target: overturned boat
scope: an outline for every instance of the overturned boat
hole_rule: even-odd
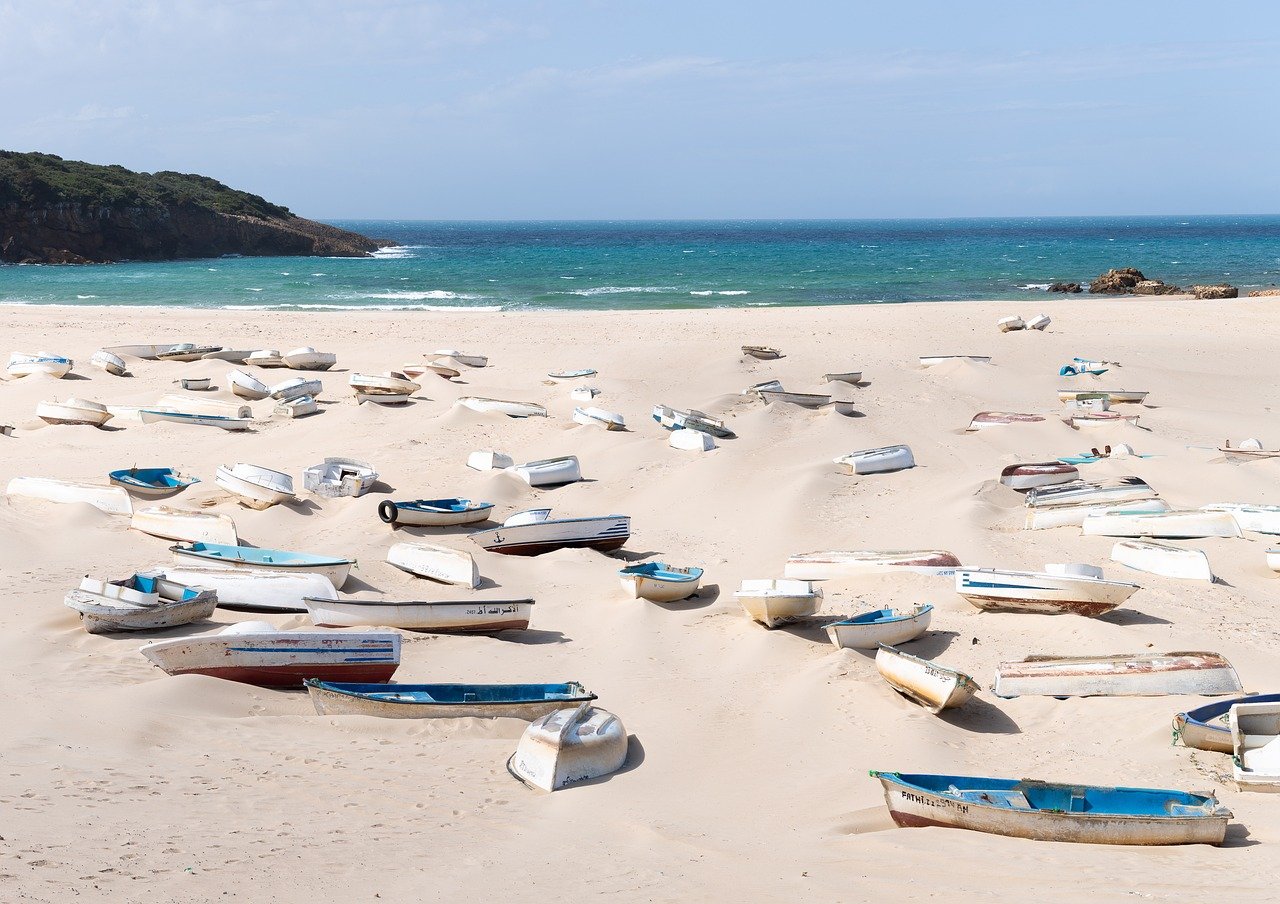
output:
[[[486,550],[509,555],[534,556],[562,548],[586,548],[601,551],[611,551],[622,547],[630,537],[630,517],[616,514],[584,518],[552,519],[550,509],[543,508],[518,512],[506,519],[501,527],[471,534],[470,538]]]
[[[628,744],[626,730],[616,715],[583,702],[576,709],[559,709],[537,719],[526,730],[507,765],[512,775],[531,787],[550,792],[576,782],[604,776],[617,771],[626,763]]]
[[[1242,692],[1243,688],[1232,665],[1220,654],[1208,652],[1174,652],[1162,654],[1121,654],[1097,656],[1067,656],[1033,655],[1021,661],[999,663],[993,690],[999,697],[1036,696],[1068,697],[1085,696],[1150,696],[1183,694],[1220,695]]]
[[[1090,617],[1106,614],[1122,604],[1141,587],[1133,583],[1105,580],[1081,575],[964,568],[955,572],[956,592],[977,608],[987,611],[1022,612],[1044,614],[1075,614]]]
[[[951,575],[962,564],[953,554],[944,550],[897,550],[885,551],[860,550],[856,551],[825,551],[796,554],[789,557],[784,568],[785,577],[806,580],[820,580],[837,579],[884,573],[909,572],[938,575]]]

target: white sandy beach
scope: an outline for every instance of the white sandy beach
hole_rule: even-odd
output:
[[[433,535],[475,554],[492,596],[536,598],[531,631],[494,638],[406,634],[398,681],[582,681],[634,736],[627,766],[609,779],[544,795],[520,785],[505,769],[524,722],[318,717],[304,691],[271,691],[200,676],[168,677],[136,652],[146,635],[88,636],[62,598],[86,574],[117,579],[169,558],[168,545],[90,507],[0,498],[0,570],[8,589],[0,620],[0,899],[7,901],[474,901],[869,901],[938,899],[1022,902],[1037,893],[1056,901],[1269,899],[1280,862],[1280,800],[1234,790],[1229,757],[1170,745],[1170,718],[1203,698],[998,699],[988,691],[998,662],[1028,655],[1214,650],[1228,656],[1248,691],[1280,691],[1276,598],[1280,578],[1265,567],[1266,537],[1197,540],[1223,582],[1210,586],[1129,571],[1108,561],[1113,541],[1070,528],[1024,532],[1020,496],[995,484],[1001,467],[1123,442],[1156,457],[1093,464],[1082,476],[1140,475],[1178,509],[1223,501],[1280,503],[1280,460],[1228,463],[1214,448],[1252,435],[1280,447],[1275,395],[1280,319],[1271,299],[1206,302],[1164,298],[1047,300],[1037,306],[987,302],[652,312],[290,314],[5,307],[2,352],[46,350],[76,358],[74,378],[0,382],[0,420],[19,429],[0,441],[0,486],[18,474],[104,482],[109,469],[174,465],[205,481],[170,502],[231,514],[248,544],[355,556],[360,595],[449,599],[466,593],[415,579],[384,563],[387,547],[408,536],[378,521],[378,501],[461,495],[497,503],[496,518],[542,503],[564,517],[620,512],[634,517],[627,554],[707,568],[701,597],[669,608],[624,598],[617,581],[618,557],[567,550],[528,560],[483,553],[460,532]],[[936,718],[888,688],[868,655],[833,649],[819,629],[768,631],[746,619],[731,594],[743,578],[780,577],[787,555],[816,549],[948,548],[966,565],[1040,570],[1046,562],[1090,562],[1143,587],[1116,613],[1096,619],[980,612],[955,593],[951,577],[890,576],[825,586],[824,614],[933,602],[932,632],[908,649],[974,675],[984,690],[964,708]],[[1024,777],[1213,792],[1236,813],[1226,846],[1144,849],[1043,843],[944,829],[895,829],[870,769]],[[324,381],[323,413],[296,421],[266,421],[250,434],[162,424],[105,429],[44,425],[33,414],[38,401],[72,395],[123,406],[152,403],[181,376],[211,376],[227,401],[226,362],[130,362],[133,377],[111,377],[87,365],[102,345],[192,340],[242,348],[313,346],[339,355]],[[1151,391],[1137,426],[1076,432],[1056,418],[965,435],[964,426],[981,409],[1057,414],[1058,367],[1077,354],[1122,362],[1095,385]],[[443,346],[489,354],[491,365],[450,382],[427,375],[415,403],[399,409],[354,404],[348,373],[394,370]],[[823,372],[862,369],[857,418],[762,403],[738,393],[774,376],[795,391],[818,391]],[[212,482],[216,466],[245,461],[293,473],[304,503],[257,512],[239,507]],[[495,447],[522,461],[576,453],[587,480],[548,492],[463,467],[468,451]],[[725,415],[739,437],[702,456],[673,450],[649,411],[658,402]],[[301,492],[301,470],[331,454],[371,460],[391,492],[324,500]],[[597,367],[598,406],[626,415],[625,434],[573,424],[567,384],[545,385],[548,370]],[[892,443],[910,443],[918,468],[856,479],[836,473],[833,456]],[[539,401],[552,417],[518,421],[451,406],[462,394]],[[1049,332],[997,333],[1000,315],[1051,313]],[[992,367],[956,362],[922,370],[919,354],[991,354]],[[769,363],[742,357],[742,343],[777,345],[787,356]],[[217,610],[211,628],[263,616]],[[309,625],[305,615],[265,616],[285,628]]]

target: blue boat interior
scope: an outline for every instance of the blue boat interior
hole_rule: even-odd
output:
[[[160,582],[156,577],[140,573],[136,573],[129,578],[123,580],[110,582],[116,585],[143,593],[152,593],[159,594],[161,590]],[[184,601],[192,599],[199,595],[199,591],[183,585],[181,594],[176,601]]]
[[[494,504],[483,502],[474,502],[468,499],[454,498],[431,500],[418,500],[396,503],[397,507],[411,510],[463,512],[480,508],[492,508]]]
[[[641,575],[675,583],[697,581],[703,576],[703,569],[694,567],[686,568],[680,568],[661,562],[652,562],[638,565],[625,567],[619,571],[619,575]]]
[[[927,605],[919,612],[896,613],[892,608],[886,608],[859,614],[851,618],[834,623],[838,625],[867,625],[908,620],[924,615],[932,610],[932,605]]]
[[[347,560],[304,553],[259,548],[199,542],[181,548],[202,557],[249,563],[285,565],[335,563]]]
[[[571,701],[594,700],[597,696],[588,692],[577,682],[554,684],[401,684],[338,683],[312,680],[308,684],[322,689],[383,702],[428,704],[501,703],[505,704],[562,700]]]
[[[1216,799],[1190,793],[1170,790],[1076,785],[1037,781],[931,774],[905,774],[872,772],[873,776],[887,779],[908,788],[914,788],[968,802],[1008,809],[1065,813],[1154,817],[1211,816],[1219,809]]]
[[[198,482],[198,478],[179,479],[171,468],[130,468],[110,472],[110,478],[117,482],[153,489],[170,488],[177,489]]]

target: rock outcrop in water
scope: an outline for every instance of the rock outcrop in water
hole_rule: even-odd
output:
[[[1160,280],[1142,280],[1133,287],[1133,294],[1138,295],[1161,295],[1176,294],[1182,290],[1177,286],[1167,284]]]
[[[99,263],[126,260],[161,260],[214,257],[230,254],[253,256],[295,255],[366,256],[382,244],[368,237],[295,216],[286,208],[249,193],[235,190],[209,177],[172,172],[138,173],[119,167],[67,161],[54,155],[0,151],[0,263]]]
[[[1090,283],[1089,290],[1091,294],[1130,294],[1139,283],[1146,280],[1144,274],[1135,268],[1122,268],[1109,270],[1095,279]]]
[[[1194,295],[1196,299],[1207,300],[1218,300],[1238,297],[1238,289],[1228,284],[1216,284],[1214,285],[1199,285],[1191,286],[1190,290]]]
[[[1048,292],[1065,293],[1074,294],[1084,291],[1079,283],[1071,282],[1058,282],[1050,285],[1047,290]]]

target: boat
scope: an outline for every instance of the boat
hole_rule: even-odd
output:
[[[1043,331],[1052,323],[1051,318],[1047,315],[1042,313],[1029,318],[1026,322],[1026,328]]]
[[[911,641],[922,635],[928,628],[931,621],[933,605],[921,604],[908,609],[882,608],[831,623],[825,626],[830,641],[838,649],[877,649],[881,644],[892,646]]]
[[[999,663],[993,690],[999,697],[1036,696],[1070,697],[1081,696],[1148,696],[1190,694],[1209,696],[1239,693],[1243,689],[1234,669],[1222,655],[1210,652],[1173,652],[1169,653],[1120,654],[1095,656],[1032,655],[1021,661]]]
[[[775,348],[765,346],[747,345],[743,345],[740,350],[746,355],[761,360],[773,360],[782,357],[781,351]]]
[[[319,412],[319,404],[313,396],[303,396],[276,404],[272,411],[275,416],[291,419],[307,416]]]
[[[1120,426],[1125,424],[1136,425],[1139,419],[1140,415],[1126,415],[1115,412],[1105,411],[1078,411],[1070,414],[1067,419],[1072,427],[1080,429],[1114,426]]]
[[[832,403],[832,397],[828,394],[820,394],[789,392],[779,389],[761,389],[756,392],[767,404],[776,403],[783,403],[795,405],[802,408],[815,409],[823,407]]]
[[[971,432],[994,427],[1025,423],[1040,422],[1045,420],[1044,416],[1032,414],[994,411],[984,411],[976,414],[971,420],[965,432]]]
[[[1107,580],[1075,574],[1058,574],[988,569],[957,569],[955,591],[977,608],[986,611],[1023,612],[1045,614],[1073,614],[1091,617],[1111,612],[1141,588],[1137,584]]]
[[[911,572],[938,575],[951,575],[962,564],[952,553],[942,550],[896,550],[886,551],[858,550],[854,551],[825,551],[795,554],[788,558],[784,567],[785,577],[807,580],[839,579],[873,574]]]
[[[159,505],[135,510],[131,518],[130,527],[143,533],[165,539],[188,542],[207,542],[228,545],[237,545],[239,541],[234,520],[227,514],[190,511]]]
[[[479,471],[504,470],[514,467],[514,461],[510,455],[494,450],[478,450],[469,454],[466,464],[468,468]]]
[[[822,375],[821,381],[827,383],[838,382],[852,385],[856,385],[862,382],[863,372],[859,371],[857,372],[827,373]]]
[[[309,371],[327,371],[336,364],[337,359],[335,353],[323,352],[318,352],[315,348],[307,346],[295,349],[281,356],[282,364],[291,369]]]
[[[312,620],[318,626],[341,627],[384,626],[413,631],[433,633],[494,633],[502,631],[528,629],[533,604],[533,599],[486,599],[443,601],[406,601],[368,600],[347,598],[340,600],[310,599],[305,601]]]
[[[593,369],[584,369],[568,370],[548,373],[549,377],[554,380],[565,380],[578,379],[587,377],[597,375],[597,371]]]
[[[223,350],[221,346],[199,346],[192,343],[181,343],[169,346],[167,350],[158,353],[154,356],[158,360],[177,362],[192,362],[200,359],[205,355]]]
[[[1200,507],[1200,511],[1227,513],[1235,520],[1240,530],[1266,534],[1280,534],[1280,506],[1274,505],[1238,503],[1211,503]]]
[[[1067,388],[1058,390],[1059,401],[1065,402],[1084,399],[1102,398],[1113,404],[1128,403],[1142,403],[1150,392],[1146,391],[1114,390],[1105,389],[1081,390]]]
[[[1069,400],[1064,403],[1067,414],[1066,422],[1070,423],[1070,414],[1082,412],[1108,412],[1110,408],[1110,402],[1109,397],[1102,393],[1092,394],[1081,393],[1077,398]]]
[[[1107,459],[1132,457],[1146,459],[1154,456],[1137,454],[1132,447],[1126,444],[1120,443],[1114,447],[1107,445],[1101,451],[1095,447],[1088,452],[1059,457],[1058,462],[1076,465],[1096,463]]]
[[[235,624],[216,633],[156,641],[144,645],[139,652],[169,675],[198,674],[267,687],[300,687],[306,679],[371,683],[389,681],[400,663],[401,636],[393,632],[283,631],[263,621],[248,621]]]
[[[182,585],[168,580],[153,572],[142,572],[121,580],[109,581],[85,577],[77,588],[66,595],[64,604],[79,613],[84,629],[91,634],[98,634],[167,628],[174,627],[209,618],[218,604],[216,593],[209,588]]]
[[[1268,568],[1274,572],[1280,572],[1280,549],[1274,548],[1270,548],[1265,551],[1266,561]]]
[[[1055,461],[1049,462],[1023,463],[1006,466],[1001,471],[999,480],[1001,484],[1017,491],[1025,491],[1044,487],[1071,483],[1079,479],[1079,471],[1075,466]]]
[[[368,492],[379,479],[379,475],[370,463],[354,459],[341,457],[326,457],[321,463],[307,468],[303,473],[304,489],[316,495],[327,498],[349,497],[359,497]]]
[[[626,730],[616,715],[585,702],[572,709],[559,709],[535,720],[525,731],[507,765],[512,775],[531,787],[551,792],[577,782],[601,777],[618,771],[626,762],[628,747]]]
[[[597,697],[577,682],[550,684],[365,684],[338,683],[309,679],[305,682],[316,710],[319,715],[363,715],[387,718],[513,718],[532,721],[560,709],[575,709],[582,703],[594,701]]]
[[[1268,792],[1273,793],[1280,792],[1280,703],[1251,701],[1236,704],[1228,711],[1233,757],[1233,778],[1239,791]]]
[[[243,365],[247,363],[248,356],[252,354],[252,350],[219,349],[221,350],[206,353],[201,356],[200,360],[216,360],[236,364]]]
[[[161,354],[167,353],[177,348],[179,344],[141,344],[107,347],[101,350],[122,357],[133,357],[145,360],[157,360]]]
[[[893,445],[885,447],[854,452],[835,458],[834,462],[845,474],[859,475],[897,471],[914,468],[915,462],[910,446],[905,445]]]
[[[963,355],[936,355],[934,356],[919,356],[919,362],[921,367],[929,367],[934,366],[952,361],[962,360],[978,364],[990,364],[991,360],[991,356]]]
[[[170,547],[177,565],[204,565],[214,567],[274,571],[289,573],[311,573],[326,577],[335,588],[340,588],[346,581],[354,560],[347,558],[269,549],[200,542],[184,546]]]
[[[1253,460],[1280,457],[1280,450],[1265,450],[1260,440],[1251,438],[1243,441],[1237,446],[1233,447],[1228,439],[1219,449],[1228,459],[1239,460]]]
[[[124,376],[127,372],[127,365],[123,358],[111,352],[104,350],[99,350],[90,357],[90,364],[113,376]]]
[[[1112,505],[1153,498],[1159,495],[1145,480],[1135,476],[1124,476],[1093,481],[1080,481],[1030,489],[1026,495],[1023,503],[1030,508],[1045,508],[1106,502]]]
[[[440,582],[468,587],[473,589],[479,586],[480,576],[478,567],[469,553],[443,546],[430,544],[398,543],[389,548],[385,561],[399,569],[417,576]]]
[[[108,476],[111,484],[122,487],[133,495],[148,498],[159,498],[173,495],[194,484],[200,482],[199,478],[185,475],[171,468],[142,468],[133,467],[109,472]]]
[[[416,381],[427,373],[432,373],[446,380],[459,376],[461,372],[455,368],[432,362],[414,362],[402,365],[399,371],[412,380]]]
[[[816,614],[823,597],[822,590],[813,586],[808,580],[784,579],[743,579],[739,590],[734,593],[736,599],[750,618],[770,629]]]
[[[383,404],[399,404],[406,403],[411,395],[421,389],[420,384],[408,379],[402,372],[388,371],[381,374],[371,374],[351,373],[348,382],[356,396],[358,404],[368,401]]]
[[[612,431],[626,430],[625,420],[623,415],[615,413],[596,407],[575,407],[572,418],[575,422],[584,425],[598,425]]]
[[[997,326],[1001,333],[1006,333],[1012,331],[1020,331],[1025,329],[1027,325],[1025,321],[1019,316],[1014,315],[1000,318],[997,322]]]
[[[7,436],[12,436],[15,428],[11,425],[7,424],[0,424],[0,435]]]
[[[250,400],[260,400],[271,396],[271,390],[267,385],[250,374],[237,370],[230,370],[227,375],[227,380],[231,390],[236,396]]]
[[[458,498],[393,502],[387,499],[379,503],[378,512],[380,519],[385,523],[394,525],[443,527],[460,525],[484,521],[489,517],[494,507],[494,503],[480,502]]]
[[[475,411],[483,413],[496,412],[514,418],[539,417],[548,417],[547,409],[543,406],[533,403],[465,396],[455,399],[456,403]]]
[[[643,599],[660,603],[674,602],[686,599],[698,592],[704,571],[696,567],[679,567],[660,562],[650,562],[624,567],[618,571],[621,587],[632,599]]]
[[[209,391],[212,387],[210,377],[187,377],[174,381],[183,391]]]
[[[18,496],[58,503],[85,503],[91,505],[107,514],[116,515],[132,515],[132,504],[128,494],[120,487],[80,483],[41,477],[15,477],[10,480],[5,490],[8,496]]]
[[[251,417],[232,417],[221,415],[189,413],[185,412],[152,408],[138,410],[138,417],[144,423],[169,423],[217,427],[230,431],[242,431],[250,429],[253,423]]]
[[[1112,501],[1100,501],[1061,505],[1034,507],[1027,510],[1024,526],[1027,530],[1049,529],[1066,526],[1081,526],[1088,517],[1109,512],[1121,507],[1126,511],[1132,513],[1140,512],[1156,514],[1170,511],[1168,503],[1159,498],[1151,498],[1119,503]]]
[[[237,402],[233,403],[210,398],[202,398],[181,394],[162,396],[153,407],[155,410],[179,412],[190,414],[213,415],[234,418],[249,418],[253,415],[251,407]]]
[[[469,367],[478,368],[486,367],[489,359],[485,356],[470,354],[466,354],[456,350],[450,349],[437,349],[434,354],[454,359],[464,365]]]
[[[73,369],[75,363],[72,359],[44,352],[32,354],[13,352],[10,357],[6,370],[11,377],[20,377],[41,374],[56,378],[62,378]]]
[[[977,692],[979,686],[969,675],[933,661],[914,656],[888,645],[879,644],[875,660],[877,669],[882,678],[897,691],[935,715],[945,709],[961,706]]]
[[[576,456],[572,455],[549,459],[533,461],[511,467],[507,469],[531,486],[556,486],[576,482],[582,479],[579,461]]]
[[[1158,512],[1146,512],[1122,506],[1108,509],[1088,515],[1082,522],[1082,533],[1087,536],[1132,537],[1151,537],[1161,539],[1172,539],[1214,537],[1241,537],[1240,529],[1234,517],[1226,512],[1185,511],[1173,510]]]
[[[238,463],[231,467],[218,466],[214,482],[235,496],[238,503],[252,509],[263,510],[280,503],[296,501],[292,478],[287,474],[248,463]]]
[[[600,393],[600,389],[589,386],[579,386],[570,390],[569,395],[570,399],[576,401],[585,401],[590,402]]]
[[[1246,703],[1280,703],[1280,693],[1270,694],[1260,694],[1215,701],[1175,715],[1173,719],[1173,738],[1189,748],[1225,753],[1233,753],[1230,723],[1230,712],[1233,707]]]
[[[1097,376],[1102,374],[1108,372],[1109,368],[1100,366],[1093,366],[1087,363],[1082,362],[1064,365],[1060,368],[1058,376],[1079,376],[1088,375]]]
[[[1111,560],[1136,570],[1173,578],[1213,582],[1214,578],[1207,555],[1201,550],[1184,548],[1170,544],[1140,539],[1127,539],[1116,542],[1111,553]]]
[[[332,582],[324,575],[312,573],[287,573],[251,568],[232,568],[182,564],[174,566],[161,566],[160,570],[166,578],[184,584],[196,585],[213,589],[217,594],[219,608],[255,611],[284,612],[307,612],[307,600],[337,600],[338,594]]]
[[[105,405],[89,400],[74,397],[70,397],[65,400],[40,401],[36,407],[36,415],[47,423],[54,425],[83,425],[101,427],[114,416]]]
[[[486,550],[509,555],[534,556],[562,548],[587,548],[604,552],[615,550],[623,546],[630,537],[630,516],[614,514],[594,517],[562,519],[550,519],[550,509],[542,508],[513,513],[500,527],[471,534],[470,538]]]
[[[881,781],[890,816],[899,827],[939,826],[1035,840],[1077,843],[1135,845],[1222,844],[1232,813],[1214,798],[1180,791],[1054,783],[1029,779],[1009,779],[871,771],[871,776]]]
[[[280,351],[275,349],[262,349],[251,352],[245,359],[245,364],[265,368],[282,368],[286,366],[283,361]]]
[[[653,419],[667,430],[689,429],[705,433],[717,438],[732,438],[736,434],[726,426],[724,421],[713,417],[696,409],[682,410],[663,405],[655,405],[652,412]]]
[[[685,451],[707,452],[717,447],[715,441],[711,435],[697,430],[680,428],[670,432],[668,440],[668,445],[673,448]]]
[[[303,377],[296,377],[281,382],[270,387],[270,397],[277,401],[285,402],[306,396],[317,397],[322,390],[322,381]]]

